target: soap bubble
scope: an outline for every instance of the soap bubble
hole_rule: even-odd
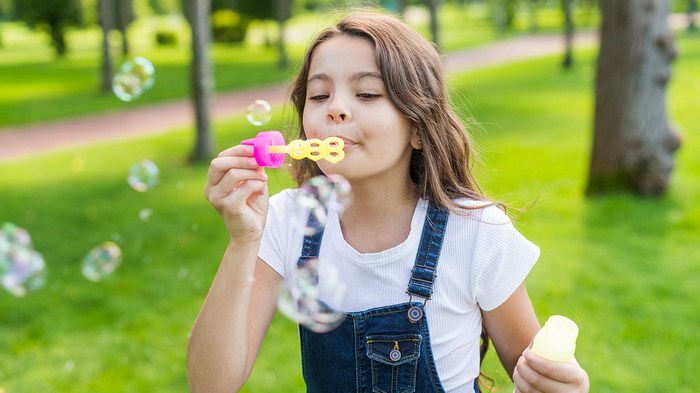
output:
[[[33,249],[31,237],[27,231],[10,222],[5,222],[0,227],[0,284],[11,294],[18,297],[22,297],[41,288],[45,285],[46,272],[44,259],[40,253]]]
[[[346,316],[345,309],[347,305],[347,286],[340,278],[340,274],[336,267],[330,263],[314,258],[308,258],[305,263],[297,267],[297,269],[289,273],[285,281],[281,282],[278,291],[278,305],[281,312],[290,319],[317,333],[323,333],[333,330],[341,324]]]
[[[143,222],[147,222],[149,220],[153,213],[153,209],[149,208],[145,208],[139,211],[139,217]]]
[[[340,216],[352,201],[352,196],[350,184],[346,179],[339,175],[332,174],[327,176],[317,176],[312,178],[299,189],[295,198],[294,210],[291,219],[292,225],[303,232],[306,235],[313,235],[323,230],[326,226],[328,211],[335,210]]]
[[[44,287],[46,280],[46,272],[44,259],[40,253],[30,248],[13,245],[9,251],[0,256],[0,262],[2,273],[1,284],[11,294],[18,297],[22,297],[31,292],[36,291]]]
[[[270,105],[267,101],[263,100],[256,100],[255,102],[248,106],[246,116],[247,120],[252,124],[257,126],[261,126],[269,122],[272,116],[272,110]]]
[[[122,253],[120,247],[115,243],[110,241],[106,241],[92,249],[84,258],[82,261],[81,273],[89,280],[95,282],[102,280],[105,277],[111,275],[121,262]]]
[[[129,185],[135,190],[139,192],[145,192],[157,185],[159,181],[159,170],[155,163],[145,159],[133,164],[129,168],[129,174],[127,178]]]
[[[113,81],[113,91],[117,98],[128,102],[140,97],[143,93],[151,88],[155,82],[155,70],[152,63],[148,59],[141,57],[134,57],[133,59],[124,63],[121,67],[119,73],[114,76]]]

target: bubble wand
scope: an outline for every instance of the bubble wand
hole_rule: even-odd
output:
[[[284,160],[284,153],[288,154],[295,159],[300,159],[307,158],[316,161],[323,159],[334,163],[338,162],[344,158],[344,141],[337,137],[330,137],[323,140],[317,139],[301,140],[299,139],[291,141],[287,146],[282,135],[279,131],[265,131],[257,134],[255,138],[242,141],[241,145],[250,145],[254,146],[254,156],[258,165],[268,167],[276,168],[281,166]]]

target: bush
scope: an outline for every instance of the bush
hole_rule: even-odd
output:
[[[247,28],[250,22],[249,18],[245,17],[234,11],[226,9],[222,9],[214,12],[212,15],[212,24],[213,38],[214,42],[230,43],[243,42],[245,39]]]
[[[156,34],[155,39],[156,37],[156,43],[163,46],[170,45],[176,45],[177,43],[177,34],[173,32],[169,31],[157,31]]]

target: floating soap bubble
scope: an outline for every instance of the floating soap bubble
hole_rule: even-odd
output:
[[[281,312],[292,320],[317,333],[323,333],[333,330],[341,324],[346,316],[345,309],[347,305],[347,287],[340,278],[340,274],[336,267],[329,263],[315,258],[310,258],[302,265],[297,267],[295,271],[290,272],[286,280],[281,283],[278,289],[278,305]]]
[[[300,230],[306,235],[313,235],[323,230],[326,224],[329,210],[335,210],[340,216],[352,201],[352,196],[350,184],[346,179],[339,175],[329,175],[327,176],[317,176],[312,178],[299,189],[295,198],[295,202],[291,221],[293,226]]]
[[[114,242],[107,241],[95,247],[86,255],[82,261],[81,272],[88,280],[95,282],[99,281],[113,273],[116,268],[120,265],[122,254],[120,247]]]
[[[151,189],[157,185],[159,181],[159,170],[155,163],[145,159],[133,164],[129,168],[129,174],[127,179],[130,186],[135,190],[139,192],[145,192]]]
[[[46,275],[45,262],[41,254],[33,249],[31,237],[27,231],[10,222],[4,222],[0,227],[0,283],[7,291],[15,296],[22,297],[41,288],[45,285],[45,279]]]
[[[2,268],[2,273],[1,284],[11,294],[18,297],[22,297],[31,292],[34,292],[44,287],[46,280],[46,272],[44,259],[40,253],[30,248],[25,248],[14,244],[9,251],[0,256]]]
[[[148,59],[141,57],[134,57],[133,59],[124,63],[121,67],[119,73],[114,76],[112,88],[115,95],[120,99],[128,102],[140,97],[143,93],[151,88],[155,82],[155,70],[152,63]]]
[[[272,110],[270,105],[267,101],[263,100],[256,100],[255,102],[248,106],[247,110],[246,115],[247,120],[252,124],[257,126],[261,126],[269,122],[272,116]]]
[[[153,209],[149,208],[145,208],[139,211],[139,218],[144,222],[148,221],[152,215],[153,213]]]

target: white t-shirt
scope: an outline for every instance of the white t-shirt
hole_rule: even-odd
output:
[[[491,310],[502,304],[524,280],[539,256],[539,248],[521,235],[514,227],[506,214],[494,206],[473,211],[469,217],[450,212],[438,264],[432,299],[427,302],[425,309],[435,363],[443,387],[449,392],[473,392],[473,380],[479,375],[479,349],[481,329],[480,309]],[[356,312],[378,307],[408,302],[406,291],[417,252],[428,207],[427,200],[420,199],[415,209],[408,238],[402,244],[378,253],[359,253],[344,240],[336,211],[330,211],[320,247],[319,258],[335,265],[348,288],[349,300],[346,312]],[[290,223],[297,190],[284,190],[270,198],[270,206],[259,256],[263,260],[283,277],[295,267],[302,250],[303,234]],[[479,206],[479,201],[462,200],[461,205]],[[413,297],[414,302],[424,300]]]

